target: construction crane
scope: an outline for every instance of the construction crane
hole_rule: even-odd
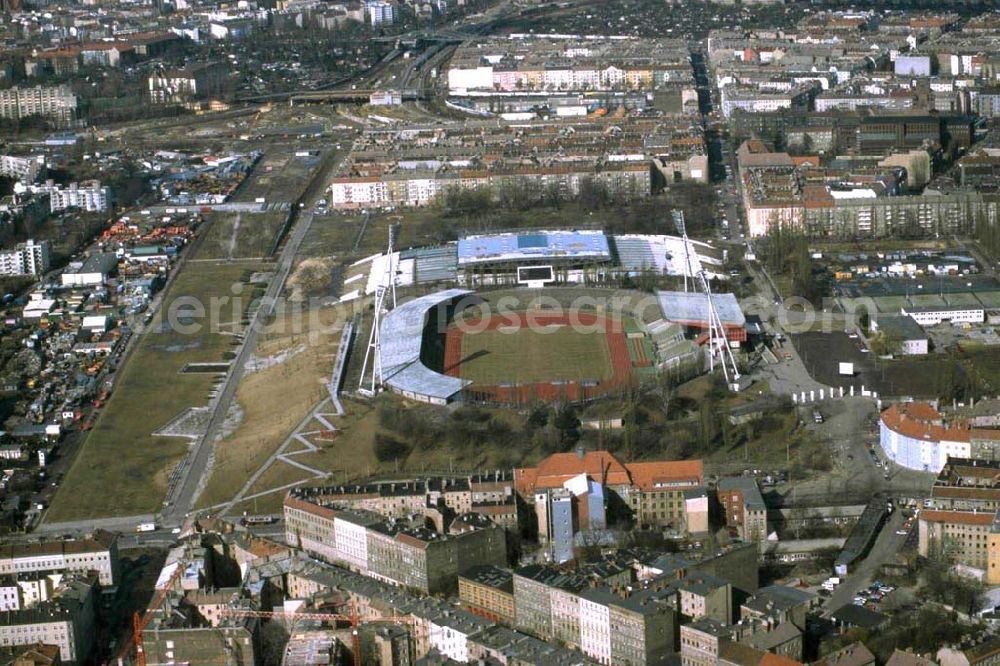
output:
[[[354,666],[361,666],[359,626],[359,620],[356,605],[352,602],[350,615],[336,613],[314,612],[280,611],[267,611],[233,608],[224,609],[220,615],[231,617],[246,617],[268,619],[284,619],[293,621],[302,620],[315,620],[324,622],[337,621],[349,622],[351,627],[353,660]],[[391,622],[412,624],[414,620],[413,616],[386,616],[370,620],[374,622]]]
[[[119,666],[123,666],[130,652],[135,648],[135,666],[146,666],[146,661],[142,639],[142,633],[156,615],[169,593],[175,582],[182,574],[184,570],[182,563],[178,562],[177,568],[143,613],[136,611],[133,615],[133,633],[129,640],[121,647],[116,656],[116,660]]]

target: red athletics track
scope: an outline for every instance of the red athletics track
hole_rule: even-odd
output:
[[[486,402],[506,404],[528,404],[537,400],[552,402],[563,400],[575,402],[591,399],[630,383],[632,376],[628,342],[621,323],[595,314],[574,311],[573,315],[535,313],[531,314],[533,325],[577,325],[586,326],[593,330],[596,326],[603,324],[612,366],[612,377],[591,386],[583,386],[578,382],[524,384],[515,387],[472,385],[466,391],[476,395],[476,399]],[[465,332],[455,325],[451,325],[446,332],[444,359],[445,374],[461,378],[462,342]],[[522,313],[491,317],[482,330],[488,330],[517,325],[523,328],[528,326],[528,316]],[[478,330],[483,325],[481,320],[468,320],[466,326]]]

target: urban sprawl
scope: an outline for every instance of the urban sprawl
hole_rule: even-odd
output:
[[[991,3],[663,2],[651,0],[163,0],[159,2],[0,0],[0,665],[481,666],[991,666],[1000,660],[1000,14]]]

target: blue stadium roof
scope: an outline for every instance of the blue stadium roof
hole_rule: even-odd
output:
[[[576,259],[590,261],[612,259],[607,236],[602,231],[532,231],[521,233],[508,233],[465,236],[458,240],[458,265],[463,266],[500,262],[511,262],[531,260],[560,261]]]

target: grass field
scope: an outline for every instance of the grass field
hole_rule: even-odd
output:
[[[258,258],[266,256],[272,249],[280,231],[285,223],[288,213],[280,211],[270,211],[262,213],[208,213],[204,214],[210,225],[203,234],[197,252],[197,259],[225,259]]]
[[[242,420],[230,435],[216,443],[215,461],[212,474],[205,489],[199,497],[197,507],[202,508],[227,501],[234,497],[252,473],[258,469],[326,393],[323,382],[329,378],[340,335],[339,326],[334,326],[333,311],[328,310],[306,318],[302,333],[287,333],[264,336],[255,349],[255,356],[264,359],[281,359],[264,369],[244,375],[237,390],[236,400],[242,411]],[[322,331],[312,329],[312,323],[321,324]]]
[[[132,515],[153,512],[160,507],[171,469],[186,452],[189,440],[175,437],[157,437],[152,434],[186,409],[207,404],[214,378],[211,374],[179,372],[187,363],[224,361],[227,352],[234,350],[238,339],[225,333],[225,327],[202,326],[198,332],[183,333],[169,327],[165,320],[160,326],[151,325],[138,341],[130,359],[120,373],[114,393],[98,418],[67,474],[46,516],[46,522],[72,521],[105,516]],[[240,282],[246,271],[266,269],[266,265],[243,263],[234,264],[190,263],[183,267],[167,294],[160,312],[168,312],[175,301],[182,297],[194,298],[207,305],[213,297],[231,296],[231,285]],[[232,307],[221,312],[222,324],[232,324]]]
[[[578,332],[567,326],[537,330],[522,328],[514,333],[501,329],[465,333],[462,338],[462,360],[459,366],[460,377],[484,385],[493,385],[507,382],[519,384],[545,382],[556,380],[607,380],[614,374],[604,332]]]

